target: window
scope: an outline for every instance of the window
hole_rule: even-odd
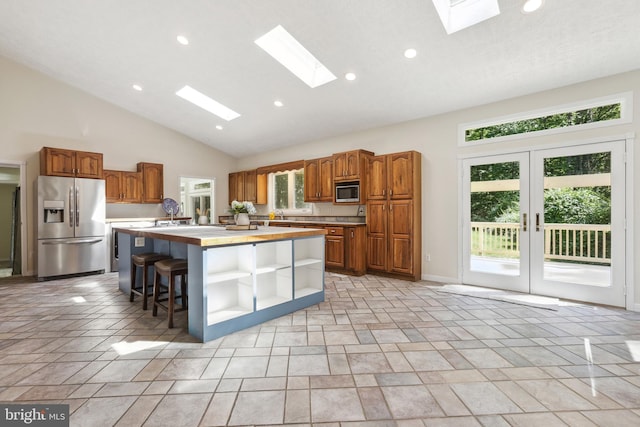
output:
[[[192,217],[194,222],[200,221],[200,216],[207,216],[208,220],[212,220],[213,208],[212,204],[213,196],[213,180],[205,179],[180,177],[181,203],[181,213],[186,216]]]
[[[501,141],[531,135],[565,132],[577,128],[606,126],[630,122],[632,101],[631,92],[608,97],[542,110],[481,122],[464,124],[459,126],[460,141],[462,145],[475,145],[480,143]]]
[[[269,205],[271,210],[281,210],[285,213],[290,214],[311,213],[311,204],[304,202],[304,169],[298,169],[287,171],[273,173],[269,174],[270,201]]]

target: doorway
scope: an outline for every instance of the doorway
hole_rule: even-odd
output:
[[[204,178],[180,177],[180,211],[182,215],[191,217],[193,222],[199,224],[205,224],[214,222],[214,186],[215,182],[214,179]]]
[[[0,278],[20,275],[24,273],[23,267],[25,260],[25,254],[26,248],[24,244],[25,231],[23,226],[24,222],[24,178],[23,163],[0,162],[0,205],[5,208],[0,211]]]
[[[463,283],[616,306],[625,307],[625,141],[611,142],[535,150],[511,154],[463,159]]]

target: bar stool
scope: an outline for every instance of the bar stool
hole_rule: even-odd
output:
[[[155,262],[166,259],[170,259],[172,256],[156,253],[144,253],[140,254],[134,254],[131,258],[131,281],[130,302],[134,302],[134,296],[138,295],[142,296],[142,304],[143,310],[147,310],[148,288],[154,285],[148,281],[148,268],[153,267]],[[143,269],[142,283],[142,287],[136,287],[136,275],[138,266]]]
[[[174,312],[187,310],[187,282],[186,277],[188,273],[188,264],[186,259],[168,259],[158,261],[154,263],[155,271],[153,297],[153,316],[157,316],[157,308],[160,307],[168,311],[168,327],[173,329],[173,316]],[[176,298],[181,298],[181,308],[176,310],[175,305],[176,296],[175,291],[175,282],[176,276],[180,276],[181,291],[181,295]],[[166,298],[160,298],[160,286],[165,286],[161,284],[161,277],[166,277],[168,282],[168,291],[162,293],[169,293]],[[166,301],[167,305],[162,304]]]

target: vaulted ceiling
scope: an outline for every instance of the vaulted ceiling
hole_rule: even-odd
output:
[[[239,157],[341,134],[429,116],[640,68],[640,0],[547,0],[541,10],[527,15],[521,12],[523,0],[499,0],[500,15],[447,36],[431,0],[121,0],[99,1],[75,0],[1,0],[0,5],[0,55],[5,56],[229,154]],[[256,45],[255,40],[280,24],[333,72],[337,79],[312,90]],[[179,98],[175,93],[185,85],[192,86],[242,115],[229,123]],[[418,56],[408,60],[403,54],[406,48],[415,48]],[[179,34],[189,38],[188,46],[175,41]],[[343,77],[349,71],[358,77],[350,82]],[[132,90],[133,83],[142,86],[142,91]],[[281,100],[283,107],[274,107],[274,100]]]

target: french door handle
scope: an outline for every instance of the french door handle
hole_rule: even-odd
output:
[[[527,230],[527,213],[523,213],[523,231],[526,232]]]
[[[540,230],[540,214],[538,213],[536,213],[536,232],[539,232]]]

